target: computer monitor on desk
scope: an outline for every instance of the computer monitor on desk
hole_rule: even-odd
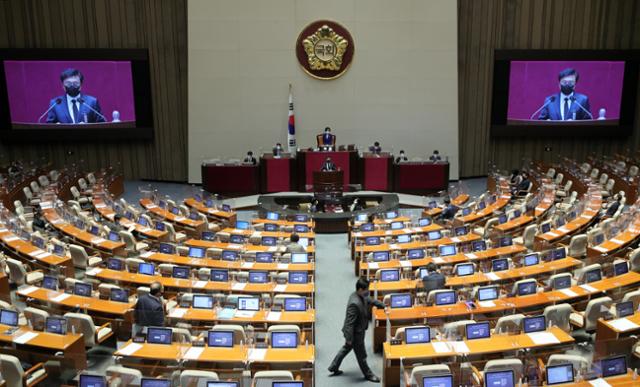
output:
[[[431,375],[429,376],[425,376],[422,381],[422,385],[419,387],[453,387],[453,375]]]
[[[107,387],[108,385],[105,376],[97,375],[81,374],[79,378],[79,382],[78,387]]]
[[[503,370],[499,371],[491,371],[485,372],[484,378],[485,380],[484,386],[489,387],[515,387],[515,378],[513,370]]]
[[[142,378],[141,381],[140,387],[171,387],[171,381],[168,379],[146,378]]]

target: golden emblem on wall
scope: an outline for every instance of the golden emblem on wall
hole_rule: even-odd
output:
[[[315,78],[327,80],[336,78],[343,74],[349,67],[353,58],[354,48],[353,40],[349,32],[341,25],[335,22],[325,20],[321,20],[312,23],[305,28],[300,34],[297,41],[296,50],[297,59],[304,71]]]

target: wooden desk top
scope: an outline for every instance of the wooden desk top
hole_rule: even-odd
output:
[[[183,201],[187,206],[191,207],[202,213],[213,216],[226,219],[230,219],[237,215],[234,211],[229,212],[220,210],[216,208],[208,207],[202,202],[195,200],[195,198],[187,198]]]
[[[56,266],[71,265],[71,257],[63,257],[55,255],[40,249],[29,242],[23,240],[13,233],[4,228],[0,229],[0,240],[2,241],[3,245],[21,255],[30,257],[50,266]]]
[[[467,202],[469,200],[470,196],[467,194],[461,194],[450,200],[452,201],[450,202],[456,206],[460,206]],[[423,210],[422,215],[425,216],[429,216],[431,217],[439,215],[443,210],[443,208],[441,207],[434,207],[436,208],[432,208]]]
[[[469,351],[461,352],[456,351],[453,345],[447,345],[448,342],[442,342],[436,341],[424,344],[412,344],[392,345],[388,342],[383,343],[384,360],[416,359],[425,359],[445,357],[461,355],[469,355],[473,356],[506,351],[513,351],[526,348],[539,348],[548,346],[569,344],[575,341],[572,337],[557,327],[551,327],[548,331],[538,333],[549,333],[556,339],[557,343],[545,344],[535,343],[530,334],[508,335],[496,335],[486,339],[466,340],[462,340]],[[439,346],[443,346],[441,351]]]
[[[422,227],[407,227],[402,229],[392,230],[378,230],[361,232],[359,231],[351,233],[353,239],[354,238],[379,237],[394,236],[405,235],[409,235],[423,233],[427,233],[431,231],[443,230],[443,227],[437,224],[433,223],[431,225]]]
[[[314,226],[314,221],[310,220],[306,222],[301,222],[282,220],[274,220],[259,218],[257,219],[252,219],[251,222],[253,224],[261,224],[268,223],[275,224],[279,226],[290,226],[292,227],[296,225],[296,224],[300,224],[308,226],[312,230]]]
[[[271,263],[267,263],[236,261],[227,261],[219,259],[205,258],[194,258],[185,256],[166,254],[155,252],[147,252],[140,255],[139,257],[149,261],[201,268],[206,267],[210,268],[236,270],[254,270],[277,271],[308,271],[313,272],[315,269],[315,264],[312,262],[304,264]]]
[[[625,230],[614,237],[606,241],[599,245],[591,247],[591,249],[595,250],[600,254],[610,254],[613,252],[623,248],[635,242],[640,236],[640,221],[636,220]]]
[[[426,257],[421,259],[409,260],[399,260],[395,259],[385,262],[360,262],[360,270],[372,270],[392,268],[410,267],[415,268],[425,266],[429,263],[433,262],[437,265],[450,265],[458,263],[473,262],[491,259],[501,256],[506,256],[521,253],[527,250],[524,246],[516,244],[513,245],[489,249],[472,253],[459,253],[455,255],[440,257]]]
[[[624,375],[617,376],[605,378],[599,378],[607,383],[612,386],[619,387],[636,387],[640,386],[640,378],[633,380],[633,371],[628,370],[628,374]],[[580,381],[575,381],[571,383],[561,384],[554,384],[553,387],[591,387],[595,385],[590,382],[595,382],[595,380],[590,381],[586,380]],[[543,386],[547,386],[546,382]]]
[[[113,355],[141,359],[151,359],[163,361],[183,361],[187,360],[205,362],[221,362],[244,363],[248,362],[275,363],[279,362],[296,363],[304,362],[313,364],[315,355],[315,348],[311,343],[307,346],[303,344],[294,349],[253,349],[237,345],[232,348],[202,347],[193,347],[189,344],[180,344],[174,343],[169,345],[140,343],[129,341]]]
[[[497,198],[495,202],[487,206],[483,209],[472,213],[468,215],[455,218],[454,220],[459,222],[463,224],[474,223],[492,215],[495,212],[500,210],[506,206],[509,202],[511,198],[511,193],[501,193]]]
[[[491,313],[534,307],[572,301],[584,297],[604,292],[621,287],[633,285],[640,283],[640,273],[630,272],[620,276],[608,278],[585,285],[577,285],[568,289],[539,292],[533,295],[500,298],[482,306],[476,301],[476,308],[471,309],[462,301],[452,305],[436,306],[415,306],[411,308],[403,308],[389,309],[389,319],[394,320],[407,320],[431,318],[441,318],[474,314]],[[376,321],[386,321],[386,315],[384,310],[375,308],[373,314]]]
[[[558,228],[543,234],[536,235],[535,238],[551,243],[561,239],[579,230],[590,223],[598,213],[602,204],[601,197],[596,197],[586,205],[584,211],[573,220]]]
[[[413,241],[406,243],[385,243],[377,245],[361,245],[355,247],[357,253],[365,253],[380,251],[385,251],[404,250],[424,248],[435,247],[442,245],[464,243],[468,243],[474,241],[480,240],[483,238],[479,235],[470,233],[465,235],[456,237],[446,237],[435,240],[421,241]]]
[[[104,280],[134,284],[135,286],[148,285],[155,281],[159,282],[165,287],[194,290],[195,291],[253,293],[305,294],[309,294],[314,292],[314,283],[302,284],[283,284],[279,285],[271,282],[262,284],[250,283],[238,283],[206,281],[201,281],[194,279],[179,279],[168,277],[164,277],[157,275],[153,276],[123,271],[118,271],[107,269],[93,268],[86,271],[87,276],[94,277]]]
[[[68,333],[65,335],[61,335],[37,331],[32,330],[25,326],[21,326],[18,330],[11,335],[4,334],[6,331],[12,327],[0,324],[0,342],[6,343],[10,343],[14,345],[29,345],[44,348],[51,350],[64,351],[79,340],[84,341],[82,334],[74,334]],[[28,335],[21,339],[20,337],[25,334],[35,334],[27,341]]]
[[[113,253],[116,250],[125,248],[125,243],[121,241],[116,242],[105,239],[78,228],[73,225],[68,223],[61,217],[58,214],[54,209],[42,209],[46,220],[58,230],[67,235],[83,243],[83,244],[92,246],[95,248]]]
[[[179,224],[183,226],[192,228],[196,228],[200,227],[204,225],[204,220],[193,220],[181,215],[176,215],[165,209],[161,208],[154,203],[151,199],[140,199],[140,204],[148,211],[163,219],[165,219],[171,222]]]
[[[280,324],[284,323],[289,324],[309,324],[315,322],[315,309],[309,309],[304,312],[289,312],[285,311],[277,312],[272,312],[262,309],[258,311],[251,317],[243,317],[235,316],[230,319],[225,319],[219,318],[216,309],[179,308],[174,308],[168,315],[169,318],[173,318],[178,320],[206,322],[227,323],[236,324],[241,323],[260,324],[275,323]]]
[[[640,312],[636,311],[634,314],[626,317],[610,320],[599,319],[600,323],[601,323],[613,331],[619,334],[623,333],[634,332],[640,330]]]
[[[226,228],[220,231],[235,235],[242,235],[248,237],[252,236],[261,237],[274,237],[280,239],[288,238],[295,232],[273,231],[265,231],[249,230],[245,230],[233,228]],[[315,239],[315,233],[311,231],[306,233],[296,233],[299,237],[303,238],[307,238],[311,240]]]
[[[208,248],[218,248],[224,250],[230,250],[252,252],[263,252],[284,253],[286,246],[267,246],[247,244],[238,244],[222,242],[193,239],[189,239],[183,243],[188,246]],[[315,254],[315,245],[309,245],[306,249],[308,254]]]
[[[504,233],[509,232],[520,227],[528,224],[536,219],[540,218],[543,215],[553,206],[555,198],[555,190],[547,190],[543,199],[534,210],[533,216],[524,214],[520,216],[505,223],[494,226],[495,229],[499,231]]]
[[[96,298],[80,296],[33,286],[24,286],[17,290],[17,294],[21,296],[35,299],[40,301],[71,308],[79,307],[94,312],[122,316],[134,308],[134,303],[128,303],[118,302]]]
[[[130,220],[126,218],[122,217],[119,222],[120,224],[128,229],[134,226],[135,231],[143,235],[148,238],[155,239],[159,239],[164,237],[169,233],[166,231],[162,231],[151,228]],[[113,221],[116,213],[115,211],[100,199],[93,199],[93,205],[97,212],[103,217]]]

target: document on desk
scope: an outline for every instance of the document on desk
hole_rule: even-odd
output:
[[[595,288],[587,284],[582,284],[584,285],[580,285],[580,287],[589,292],[592,293],[598,292],[598,289]]]
[[[478,256],[472,253],[468,253],[464,254],[467,258],[472,259],[477,259],[478,257]]]
[[[243,246],[239,244],[231,243],[230,242],[227,246],[228,249],[234,249],[234,250],[238,249],[242,249]]]
[[[253,311],[237,310],[235,313],[234,317],[239,318],[253,318],[257,312]]]
[[[24,344],[28,342],[32,339],[38,336],[38,332],[27,332],[14,339],[14,343],[19,344]]]
[[[459,243],[461,240],[457,237],[453,237],[451,238],[450,238],[452,242],[457,243]]]
[[[610,241],[621,245],[625,243],[625,241],[618,239],[614,238],[613,237]]]
[[[450,342],[450,344],[453,350],[453,352],[460,353],[469,353],[470,351],[468,347],[464,341],[452,341],[454,342]]]
[[[477,303],[480,307],[487,308],[494,307],[497,305],[492,301],[478,301]]]
[[[174,219],[174,221],[179,222],[186,220],[187,219],[183,216],[176,216]]]
[[[376,262],[370,262],[372,263],[368,263],[368,268],[371,269],[377,269],[379,268],[379,264]]]
[[[412,266],[412,265],[411,261],[405,260],[401,260],[400,262],[400,266],[404,268],[411,268]]]
[[[569,297],[576,297],[579,295],[570,289],[560,289],[560,292],[564,294]]]
[[[137,343],[131,343],[117,351],[120,355],[129,356],[133,355],[135,352],[142,348],[142,345]]]
[[[571,231],[570,230],[564,226],[560,227],[559,226],[558,231],[559,231],[563,233],[567,233]]]
[[[274,292],[285,292],[287,289],[287,285],[285,284],[279,284],[274,287]]]
[[[236,312],[236,309],[232,308],[224,308],[217,313],[217,318],[221,320],[229,320],[233,318]]]
[[[432,342],[432,346],[435,352],[438,353],[450,353],[451,351],[450,346],[449,348],[448,342],[439,341],[437,342]]]
[[[250,349],[249,350],[248,357],[250,361],[261,361],[265,359],[267,351],[267,349],[263,348],[252,348]]]
[[[434,257],[433,256],[432,261],[437,264],[441,264],[445,262],[443,258],[439,257]]]
[[[9,236],[4,238],[4,242],[10,242],[20,239],[17,236],[13,235]]]
[[[610,385],[608,382],[601,378],[597,378],[599,379],[590,380],[589,382],[592,386],[597,387],[611,387],[611,383]]]
[[[280,321],[281,317],[281,312],[275,312],[272,311],[268,312],[266,317],[267,321]]]
[[[241,266],[242,266],[243,269],[249,269],[253,268],[254,264],[253,262],[243,262]]]
[[[280,270],[286,270],[288,268],[288,264],[284,263],[278,263],[277,265],[277,269]]]
[[[486,273],[486,275],[490,280],[495,281],[499,280],[500,278],[497,274],[493,272],[488,272],[490,273]]]
[[[103,270],[100,268],[93,268],[86,271],[85,274],[89,276],[94,276],[100,273]]]
[[[192,347],[184,354],[184,359],[189,360],[198,360],[204,350],[204,347]]]
[[[72,295],[65,293],[63,293],[51,299],[54,302],[59,303],[70,297]]]
[[[626,318],[619,318],[621,319],[617,319],[609,321],[608,320],[608,324],[612,326],[615,329],[619,331],[624,332],[640,328],[640,326],[634,323]]]
[[[140,253],[140,257],[144,258],[148,258],[155,253],[151,251],[146,251],[148,252],[145,252],[141,254]]]
[[[247,284],[245,283],[234,283],[232,286],[232,290],[241,291],[245,288]]]
[[[187,309],[179,308],[175,308],[169,313],[169,317],[176,318],[182,318],[186,313]]]
[[[34,257],[44,252],[43,250],[37,249],[29,253],[28,254],[28,255]]]
[[[38,255],[34,257],[38,259],[43,259],[52,255],[48,252],[45,251],[40,254],[38,254]]]
[[[527,334],[532,341],[537,345],[555,344],[560,343],[560,342],[554,334],[549,332],[536,332],[532,333]]]
[[[607,252],[608,250],[607,248],[600,246],[594,246],[593,249],[594,249],[601,252]]]
[[[17,290],[22,294],[27,295],[39,289],[37,288],[39,287],[32,286],[28,286],[24,288]]]

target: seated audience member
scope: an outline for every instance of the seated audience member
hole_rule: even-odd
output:
[[[521,192],[525,192],[529,189],[531,184],[532,184],[528,177],[528,175],[526,172],[522,172],[521,175],[522,180],[512,189],[512,193],[515,195]]]
[[[409,161],[405,154],[405,152],[404,150],[400,150],[399,155],[396,159],[395,161],[396,163],[400,163]]]
[[[449,197],[448,199],[448,197],[444,199],[444,208],[440,216],[442,220],[452,220],[455,216],[458,210],[458,207],[452,204]]]
[[[160,282],[153,282],[150,286],[150,290],[149,294],[139,297],[135,306],[134,313],[136,324],[141,327],[147,327],[151,326],[156,327],[160,327],[165,325],[164,317],[165,313],[162,297],[163,288]]]
[[[299,235],[293,232],[290,236],[290,242],[286,247],[285,253],[302,253],[306,252],[306,251],[305,247],[300,244],[299,243]]]
[[[276,156],[281,156],[283,152],[283,149],[281,143],[277,143],[275,147],[272,150],[273,155]]]
[[[327,157],[324,162],[321,168],[321,171],[326,172],[332,171],[336,171],[337,170],[336,166],[333,162],[331,158],[332,157]]]
[[[243,161],[245,163],[255,165],[257,164],[257,160],[256,159],[253,155],[253,153],[252,151],[248,151],[246,156]]]
[[[511,174],[509,182],[511,187],[514,187],[518,185],[522,180],[522,176],[520,175],[520,171],[516,169],[514,169]]]
[[[442,159],[441,157],[438,150],[434,150],[432,155],[429,157],[429,161],[435,162],[443,160]]]
[[[372,153],[376,154],[380,154],[382,150],[382,149],[379,142],[377,140],[373,145],[369,147],[369,151]]]
[[[435,263],[431,262],[426,266],[427,271],[427,275],[422,278],[423,287],[425,292],[427,296],[430,291],[442,289],[445,287],[445,281],[446,279],[444,275],[438,271]]]

